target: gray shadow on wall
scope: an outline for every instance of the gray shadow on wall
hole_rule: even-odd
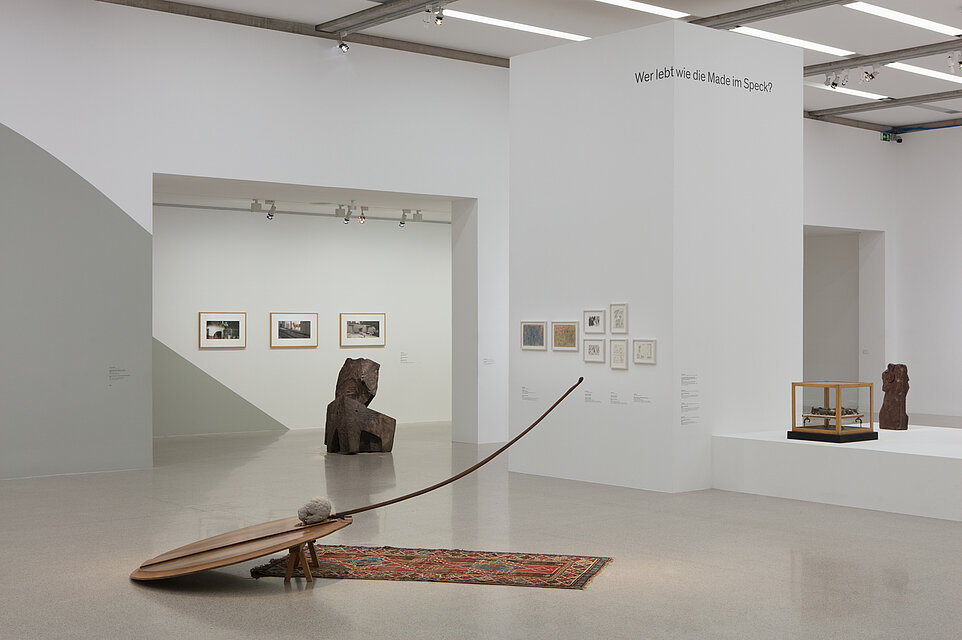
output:
[[[168,436],[270,431],[288,431],[287,427],[264,412],[156,339],[153,339],[153,436]]]

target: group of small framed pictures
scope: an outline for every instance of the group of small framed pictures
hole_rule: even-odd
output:
[[[586,337],[582,340],[583,358],[585,362],[600,363],[609,362],[612,369],[627,369],[629,358],[629,338],[595,338],[586,336],[610,333],[615,335],[628,333],[628,303],[610,304],[609,310],[584,310],[582,324]],[[579,322],[551,322],[551,348],[555,351],[578,351]],[[547,350],[547,323],[542,321],[522,321],[521,326],[521,350]],[[631,359],[634,364],[656,364],[656,340],[631,340]]]
[[[247,347],[246,312],[199,312],[198,344],[200,349],[243,349]],[[318,313],[270,313],[270,348],[318,347],[317,325]],[[340,313],[339,347],[382,347],[386,345],[386,313]]]

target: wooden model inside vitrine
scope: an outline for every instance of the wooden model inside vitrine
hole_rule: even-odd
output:
[[[793,382],[792,387],[792,428],[787,434],[789,439],[796,439],[841,443],[879,439],[874,427],[874,384],[869,382]],[[806,397],[805,389],[822,389],[821,406]],[[868,403],[868,414],[864,413],[866,399]],[[802,394],[801,403],[797,402],[800,390]]]

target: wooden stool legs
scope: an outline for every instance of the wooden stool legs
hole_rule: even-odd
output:
[[[285,573],[284,581],[289,582],[295,569],[299,567],[302,571],[307,582],[313,582],[313,578],[310,566],[310,563],[317,567],[316,552],[312,540],[307,543],[311,549],[311,554],[312,558],[309,564],[305,554],[305,546],[302,544],[289,548],[289,555]]]

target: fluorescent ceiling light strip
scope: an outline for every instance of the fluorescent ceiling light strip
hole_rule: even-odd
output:
[[[855,52],[816,43],[756,29],[749,27],[740,26],[731,29],[731,31],[799,47],[841,57],[854,55]]]
[[[622,7],[675,19],[687,17],[691,14],[631,0],[595,0],[603,3]]]
[[[945,80],[957,83],[962,83],[962,76],[958,76],[925,68],[898,62],[894,62],[886,65],[885,66],[895,69],[933,78]]]
[[[577,41],[589,40],[589,37],[540,27],[463,12],[444,8],[443,13],[444,17],[449,17],[517,30],[570,40]]]
[[[890,98],[887,96],[881,95],[863,91],[841,87],[832,88],[821,83],[811,82],[806,81],[804,85],[811,87],[831,91],[864,98],[876,100],[886,100]]]
[[[843,5],[848,8],[906,24],[951,36],[962,36],[962,30],[954,27],[921,18],[908,14],[881,7],[864,2],[854,2]]]

